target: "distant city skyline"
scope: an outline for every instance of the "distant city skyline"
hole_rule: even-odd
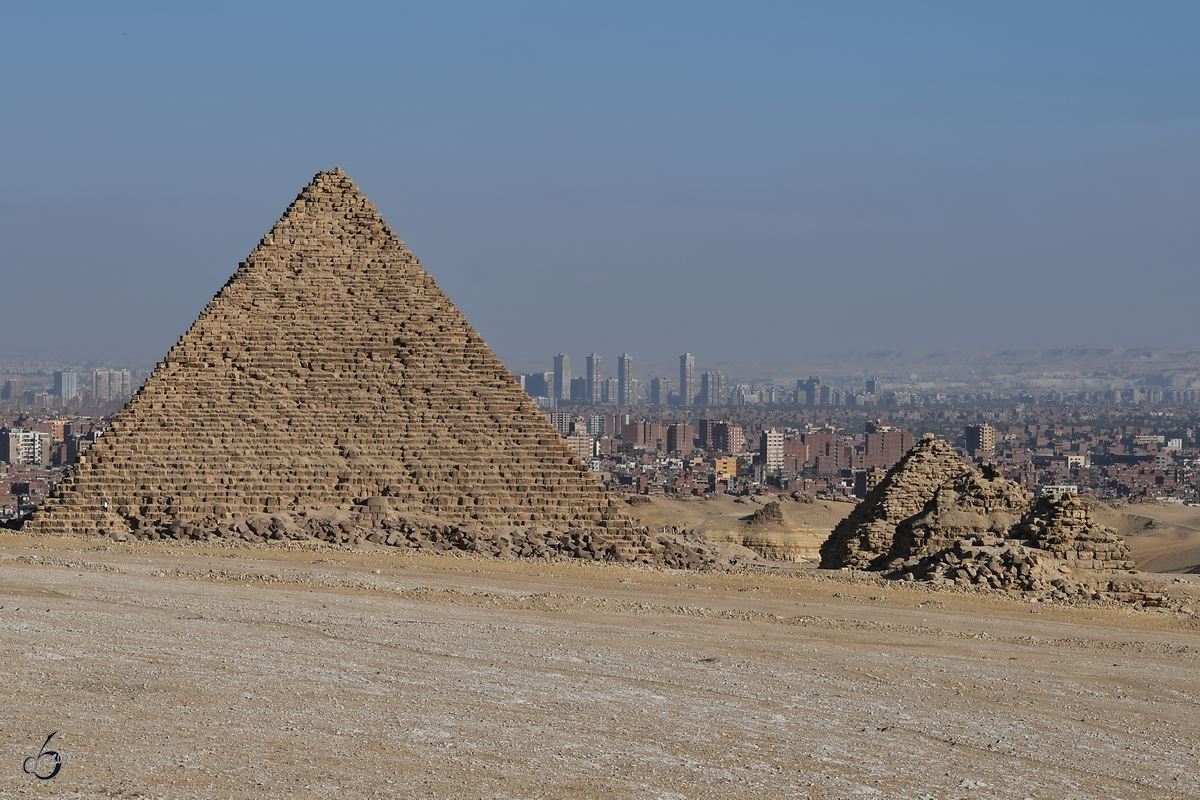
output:
[[[631,355],[639,375],[678,376],[669,366],[683,351],[697,354],[697,366],[728,373],[845,351],[1111,347],[1188,347],[1197,343],[1193,298],[1199,296],[1200,118],[1200,5],[1191,3],[819,4],[504,5],[473,2],[423,7],[377,5],[369,12],[311,4],[228,6],[15,6],[7,11],[0,67],[6,76],[5,191],[0,200],[0,270],[10,302],[0,313],[0,357],[65,358],[141,367],[159,361],[275,221],[281,208],[319,169],[345,168],[507,366],[529,371],[549,353]]]
[[[925,391],[941,388],[953,391],[1030,391],[1095,392],[1113,388],[1124,389],[1140,386],[1165,389],[1191,389],[1200,387],[1200,349],[1135,349],[964,351],[885,351],[817,354],[798,361],[753,366],[725,364],[691,354],[648,365],[631,353],[633,383],[638,396],[678,394],[684,363],[691,357],[694,384],[693,399],[699,395],[703,372],[723,372],[731,392],[735,386],[774,386],[791,392],[806,383],[806,392],[848,390],[860,385],[868,395],[886,390]],[[89,363],[79,359],[37,361],[0,358],[0,388],[11,378],[51,386],[54,372],[71,371],[90,377],[94,386],[98,374],[128,373],[130,386],[149,375],[153,366]],[[615,403],[620,391],[617,371],[597,352],[586,356],[587,375],[571,378],[577,398],[593,397],[592,402]],[[531,378],[535,384],[525,387],[531,395],[554,396],[554,358],[549,364],[533,362],[532,369],[506,364],[519,382]],[[598,401],[588,388],[588,380],[599,397]]]

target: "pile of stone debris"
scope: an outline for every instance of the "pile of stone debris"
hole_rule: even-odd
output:
[[[1094,523],[1087,501],[1069,493],[1033,499],[1023,487],[1001,476],[991,464],[972,471],[947,443],[927,434],[845,520],[838,524],[821,548],[822,568],[858,568],[882,572],[886,577],[944,585],[972,586],[1058,600],[1116,600],[1148,606],[1169,606],[1165,593],[1139,577],[1125,542],[1114,531]]]
[[[619,536],[608,536],[603,529],[578,527],[558,530],[528,526],[486,531],[481,526],[391,510],[386,498],[369,498],[365,503],[346,509],[293,516],[285,513],[263,514],[241,519],[211,517],[193,522],[134,519],[131,531],[118,524],[104,534],[115,540],[243,541],[253,543],[272,541],[316,541],[348,547],[373,545],[433,552],[460,551],[501,558],[549,558],[560,557],[620,563],[639,563],[679,569],[706,569],[716,565],[716,554],[712,549],[669,533],[654,534],[646,530],[622,531]]]

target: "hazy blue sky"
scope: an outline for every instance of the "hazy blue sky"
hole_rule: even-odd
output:
[[[1200,2],[1019,2],[633,3],[256,3],[6,3],[0,6],[0,276],[0,353],[148,363],[161,357],[316,171],[340,166],[349,172],[503,360],[516,370],[550,369],[553,353],[633,354],[640,369],[692,351],[698,364],[784,362],[807,353],[862,349],[1090,346],[1197,346],[1200,246]]]

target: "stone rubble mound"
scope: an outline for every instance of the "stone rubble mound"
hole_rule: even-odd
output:
[[[1113,600],[1148,606],[1168,605],[1167,595],[1139,578],[1125,542],[1113,531],[1094,522],[1086,502],[1072,494],[1045,496],[1034,501],[1021,486],[1000,476],[992,464],[975,471],[949,463],[941,470],[957,473],[930,490],[928,477],[939,473],[928,464],[935,457],[949,462],[948,446],[936,447],[926,438],[914,448],[925,450],[918,478],[902,474],[914,460],[905,457],[864,501],[848,519],[839,524],[822,549],[822,568],[854,567],[879,571],[891,578],[942,585],[971,586],[1057,600]],[[920,510],[894,523],[896,486],[909,486],[911,498],[919,487],[929,494]],[[858,532],[883,530],[888,525],[892,535],[868,537]],[[881,519],[872,519],[870,511],[880,514]]]
[[[115,541],[243,541],[248,543],[317,541],[350,548],[373,545],[431,552],[462,551],[500,558],[567,558],[620,563],[636,563],[691,570],[711,568],[718,562],[714,550],[669,533],[652,534],[643,530],[615,538],[603,530],[582,528],[561,530],[520,527],[488,531],[479,526],[424,515],[390,510],[384,498],[369,498],[368,504],[346,511],[306,514],[296,517],[284,513],[255,515],[249,518],[220,520],[213,516],[191,522],[133,519],[131,526],[120,525],[99,531]]]
[[[953,545],[922,561],[910,565],[902,562],[891,571],[891,576],[911,580],[924,580],[937,585],[974,586],[1004,590],[1028,596],[1042,596],[1057,600],[1114,600],[1148,606],[1168,605],[1166,594],[1142,582],[1134,575],[1116,568],[1089,566],[1077,568],[1037,547],[1020,541],[985,535],[957,540]]]
[[[1128,548],[1123,539],[1111,529],[1094,523],[1087,505],[1076,495],[1065,495],[1038,499],[1017,528],[1018,534],[1037,542],[1038,547],[1063,560],[1080,562],[1080,565],[1103,569],[1132,569],[1134,565]]]
[[[751,526],[782,526],[785,522],[781,505],[778,500],[772,500],[754,512],[747,520],[747,524]]]
[[[1029,507],[1030,495],[1023,487],[1001,477],[990,464],[981,471],[970,471],[951,479],[937,489],[921,511],[898,524],[890,553],[902,553],[907,557],[922,558],[952,546],[960,539],[984,535],[1003,535],[1022,518]]]

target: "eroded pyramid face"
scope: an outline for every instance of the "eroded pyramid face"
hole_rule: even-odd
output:
[[[516,525],[595,526],[613,514],[608,497],[477,334],[344,172],[319,173],[200,315],[102,437],[25,528],[35,532],[89,531],[136,521],[196,521],[340,507],[387,495],[391,507],[492,528]]]

